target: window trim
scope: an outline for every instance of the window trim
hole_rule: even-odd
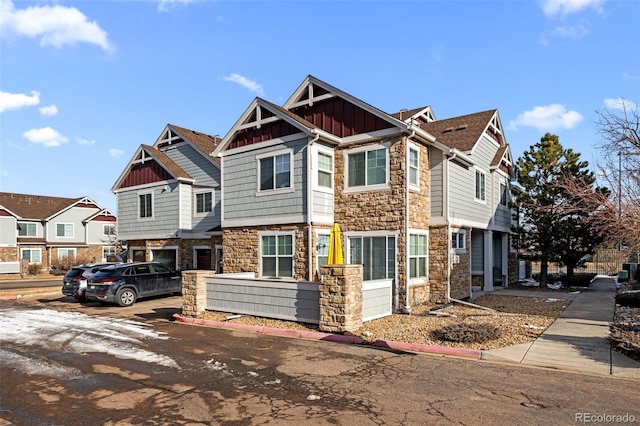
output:
[[[320,267],[325,264],[320,264],[320,257],[328,257],[328,250],[330,234],[330,230],[316,230],[316,244],[315,251],[316,269],[318,276],[321,276],[320,271]],[[327,237],[327,244],[326,248],[327,254],[326,256],[320,256],[320,250],[321,248],[319,242],[319,236]]]
[[[363,192],[390,189],[390,142],[384,142],[384,143],[361,146],[344,151],[344,176],[344,186],[343,193]],[[385,149],[385,183],[369,185],[365,182],[365,185],[349,186],[349,156],[354,154],[365,153],[365,163],[367,160],[367,152],[380,150]]]
[[[487,186],[487,176],[486,172],[478,168],[475,168],[474,189],[474,200],[477,202],[486,204]],[[482,184],[481,189],[480,187],[481,193],[481,197],[478,197],[478,177],[481,176],[482,178],[480,183]]]
[[[57,250],[57,256],[59,261],[63,260],[64,256],[62,256],[61,255],[61,251],[67,251],[67,253],[65,256],[69,256],[69,251],[73,251],[73,259],[75,260],[77,257],[77,249],[75,248],[67,248],[59,247]]]
[[[429,232],[422,230],[409,230],[409,244],[407,248],[407,257],[408,261],[406,274],[408,278],[410,283],[417,282],[423,282],[428,280],[429,274]],[[411,236],[415,236],[421,236],[426,238],[425,245],[425,255],[411,255]],[[410,263],[413,258],[419,259],[424,257],[425,261],[425,275],[421,276],[411,277],[411,270]]]
[[[407,165],[407,178],[408,186],[412,189],[420,190],[420,148],[416,145],[412,143],[408,143],[407,150],[407,159],[406,157]],[[411,156],[411,151],[415,151],[417,154],[417,166],[413,167],[410,162]],[[417,182],[411,182],[411,170],[415,170],[416,172],[416,178]]]
[[[466,243],[466,229],[452,229],[450,237],[451,247],[456,253],[460,252],[462,253],[466,252],[467,248]],[[459,247],[460,237],[462,237],[462,247]],[[456,243],[454,246],[453,239],[454,234],[456,237]]]
[[[108,256],[113,255],[110,253],[108,253],[106,257],[105,254],[105,249],[113,249],[108,251],[113,251],[113,254],[115,257],[116,253],[116,247],[114,246],[102,246],[102,259],[101,257],[102,262],[107,262]]]
[[[295,280],[296,270],[295,260],[296,248],[296,231],[258,231],[258,239],[259,273],[258,271],[259,277],[267,279]],[[271,255],[267,256],[276,258],[276,276],[264,275],[263,258],[265,255],[262,254],[263,242],[263,238],[269,236],[276,236],[276,254],[272,256]],[[292,253],[289,255],[280,255],[277,253],[278,245],[278,236],[291,236],[292,242]],[[292,276],[280,276],[278,258],[290,258],[292,263]]]
[[[261,154],[255,156],[256,162],[256,196],[271,195],[275,193],[282,193],[293,192],[295,191],[294,184],[294,176],[293,172],[294,166],[294,157],[292,149],[284,149]],[[275,158],[284,155],[289,155],[289,187],[277,188],[275,186],[275,180],[277,175],[275,172],[276,163]],[[274,181],[274,188],[262,190],[261,187],[261,160],[266,159],[267,158],[273,158],[274,160],[274,173],[273,177]]]
[[[29,260],[29,264],[42,264],[42,249],[38,248],[21,248],[20,251],[20,260],[24,259],[24,251],[28,251],[30,252],[28,262]],[[32,259],[32,255],[30,254],[33,252],[38,252],[39,254],[39,261],[35,263]]]
[[[103,224],[103,235],[106,236],[111,236],[111,235],[115,236],[116,234],[116,228],[115,224]],[[107,227],[113,229],[113,232],[105,232]]]
[[[335,185],[335,156],[333,151],[329,149],[325,149],[317,146],[315,146],[312,155],[312,165],[313,187],[315,191],[323,192],[333,194]],[[331,157],[332,167],[331,171],[321,170],[319,163],[320,155],[322,154]],[[322,172],[330,174],[331,187],[322,186],[319,182],[319,174]]]
[[[387,262],[390,260],[388,251],[389,247],[389,238],[394,238],[393,270],[393,277],[389,276],[388,264],[385,270],[385,278],[366,280],[365,282],[383,281],[397,279],[398,275],[398,264],[397,260],[399,239],[399,231],[370,231],[360,232],[356,231],[354,232],[346,232],[342,234],[345,238],[345,263],[351,264],[352,255],[351,250],[351,243],[352,239],[359,239],[381,237],[386,237],[386,242],[385,247]],[[363,280],[366,274],[363,268]]]
[[[38,236],[38,229],[37,224],[33,222],[28,222],[20,221],[16,223],[19,228],[23,225],[26,225],[28,230],[29,226],[32,225],[34,230],[34,235],[28,235],[28,231],[27,234],[25,235],[20,235],[20,229],[17,230],[18,236],[18,237],[23,238],[34,238]]]
[[[74,238],[75,232],[75,227],[73,223],[63,222],[56,222],[55,225],[55,234],[56,238]],[[64,225],[64,235],[59,235],[58,232],[58,226],[60,225]],[[70,225],[71,229],[71,235],[67,235],[66,231],[67,229],[67,225]]]
[[[137,199],[137,214],[136,216],[138,221],[149,221],[154,220],[154,216],[155,210],[154,206],[155,196],[153,191],[141,191],[136,193]],[[141,196],[147,196],[148,194],[151,198],[151,215],[142,217],[141,214]]]
[[[499,186],[499,205],[504,207],[508,207],[509,195],[508,197],[509,188],[508,184],[502,181],[500,181]]]
[[[215,195],[213,189],[202,190],[194,191],[193,196],[194,194],[194,216],[200,217],[201,216],[206,216],[214,213],[214,205]],[[211,194],[210,206],[209,204],[210,210],[206,210],[198,213],[198,196],[207,194]]]

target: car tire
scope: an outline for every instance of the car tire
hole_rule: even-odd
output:
[[[134,304],[137,298],[136,292],[130,288],[125,288],[123,289],[119,289],[116,294],[116,301],[119,306],[124,307],[130,306]]]

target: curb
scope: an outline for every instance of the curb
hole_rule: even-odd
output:
[[[220,328],[254,332],[269,335],[317,340],[351,344],[368,344],[363,339],[353,336],[349,336],[327,333],[274,328],[210,320],[206,320],[183,316],[179,314],[174,314],[173,317],[179,322],[191,324],[211,326]],[[398,342],[385,340],[377,340],[371,344],[377,347],[451,356],[481,360],[482,350],[445,347],[443,346]]]

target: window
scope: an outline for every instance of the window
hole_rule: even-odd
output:
[[[508,198],[507,185],[503,183],[500,183],[500,205],[507,206],[508,200]]]
[[[318,185],[322,187],[329,188],[333,188],[333,156],[325,153],[319,152],[318,155]]]
[[[456,232],[452,232],[452,248],[458,250],[462,250],[466,249],[466,234],[465,230],[460,230]]]
[[[378,236],[374,237],[349,237],[349,264],[363,264],[363,280],[391,279],[395,277],[395,236]]]
[[[288,153],[261,158],[259,158],[259,190],[262,191],[289,188],[291,187],[291,154]]]
[[[58,237],[62,237],[69,238],[74,236],[74,225],[72,224],[57,223],[56,226],[56,236]]]
[[[318,275],[320,272],[320,266],[327,264],[328,259],[328,255],[330,235],[328,234],[318,234],[317,237],[316,258],[317,256],[317,269]]]
[[[294,272],[293,249],[293,234],[279,234],[275,235],[261,235],[261,275],[267,277],[293,277]]]
[[[42,259],[41,258],[41,249],[21,249],[21,259],[25,259],[29,261],[29,263],[41,263]]]
[[[212,211],[212,192],[205,192],[201,193],[196,193],[196,213],[206,213]]]
[[[116,234],[116,230],[115,225],[111,224],[106,224],[104,225],[103,226],[103,234],[107,236],[115,236]]]
[[[36,237],[37,235],[37,231],[36,224],[34,223],[18,222],[18,235],[20,236],[31,237]]]
[[[475,175],[475,197],[477,200],[486,201],[485,188],[485,174],[477,169]]]
[[[74,248],[58,248],[58,258],[59,260],[63,260],[66,258],[75,259],[76,255],[76,249]]]
[[[116,254],[116,248],[113,246],[103,246],[102,249],[102,260],[103,262],[107,262],[110,256],[115,256]]]
[[[359,187],[366,186],[383,185],[387,183],[387,148],[372,149],[367,151],[347,153],[348,181],[348,187]]]
[[[408,165],[409,171],[409,185],[415,186],[419,186],[419,150],[413,147],[409,147]]]
[[[409,261],[409,278],[426,278],[427,274],[427,234],[410,234]]]
[[[139,194],[139,218],[153,218],[152,203],[152,196],[151,192],[146,194]]]

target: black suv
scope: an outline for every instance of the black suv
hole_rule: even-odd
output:
[[[78,300],[83,301],[85,300],[85,292],[87,285],[88,278],[94,273],[98,271],[100,268],[114,264],[112,261],[108,263],[85,264],[74,266],[68,271],[63,278],[62,294],[69,296],[72,296]]]
[[[174,271],[165,265],[157,262],[141,262],[113,265],[101,268],[89,279],[86,292],[86,300],[93,301],[116,303],[121,306],[130,306],[139,298],[168,294],[180,293],[182,285],[180,272]]]

